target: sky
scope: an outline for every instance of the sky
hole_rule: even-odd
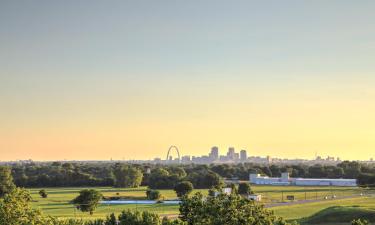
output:
[[[65,1],[12,1],[0,0],[0,161],[26,159],[40,160],[151,159],[158,157],[164,158],[170,145],[178,146],[182,155],[206,155],[212,146],[218,146],[221,154],[225,154],[228,147],[247,150],[249,155],[311,159],[317,155],[366,160],[375,156],[375,1],[334,1],[299,1],[295,0],[245,1],[198,0],[124,1],[69,0]]]

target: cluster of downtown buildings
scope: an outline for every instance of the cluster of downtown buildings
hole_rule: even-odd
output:
[[[274,158],[270,156],[263,157],[257,156],[249,156],[247,150],[242,149],[237,153],[234,147],[229,147],[225,155],[219,155],[219,147],[213,146],[208,155],[198,156],[194,156],[184,155],[180,158],[173,158],[169,155],[167,159],[156,158],[153,160],[151,160],[151,163],[162,164],[175,164],[179,163],[188,164],[192,163],[197,164],[202,164],[239,163],[243,163],[245,162],[259,164],[308,164],[315,165],[313,164],[331,165],[335,165],[341,162],[340,158],[331,157],[329,156],[325,158],[318,156],[313,160],[301,159],[286,159]]]
[[[219,148],[215,146],[211,148],[211,150],[208,155],[198,156],[193,156],[185,155],[180,158],[172,158],[171,156],[165,160],[159,159],[161,158],[157,158],[153,159],[154,163],[183,163],[187,164],[192,163],[200,164],[221,163],[230,163],[247,162],[248,160],[247,152],[246,150],[242,150],[238,153],[236,152],[234,147],[229,147],[227,152],[226,155],[219,155]]]

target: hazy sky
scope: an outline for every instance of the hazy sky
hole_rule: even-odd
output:
[[[32,159],[37,160],[78,159],[148,159],[156,157],[164,158],[169,145],[177,145],[183,155],[205,155],[213,145],[219,146],[221,155],[231,146],[239,149],[247,149],[250,155],[311,158],[316,154],[336,156],[346,159],[368,159],[375,156],[375,1],[279,1],[183,1],[179,0],[161,1],[46,1],[0,1],[0,160]]]

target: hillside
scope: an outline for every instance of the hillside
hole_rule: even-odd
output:
[[[375,209],[367,209],[359,207],[353,206],[349,207],[337,206],[333,206],[335,207],[330,207],[318,212],[310,217],[299,220],[301,224],[316,224],[339,223],[348,223],[355,219],[362,218],[360,219],[365,219],[371,222],[375,222]]]

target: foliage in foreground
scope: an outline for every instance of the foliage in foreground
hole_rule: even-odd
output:
[[[13,190],[15,186],[13,182],[13,177],[12,177],[10,168],[5,166],[0,166],[0,198],[4,196],[6,194],[12,191],[12,188]]]
[[[0,224],[14,225],[35,224],[44,224],[45,221],[39,210],[32,209],[30,204],[31,198],[30,193],[23,189],[15,188],[13,190],[5,195],[3,199],[0,200]]]
[[[217,197],[209,196],[205,199],[201,193],[197,193],[191,197],[183,196],[180,208],[180,216],[181,220],[187,222],[188,225],[256,225],[260,224],[265,225],[285,225],[289,224],[281,218],[275,216],[272,211],[265,209],[263,205],[257,205],[254,201],[244,198],[237,194],[225,195],[227,194],[219,194]]]

